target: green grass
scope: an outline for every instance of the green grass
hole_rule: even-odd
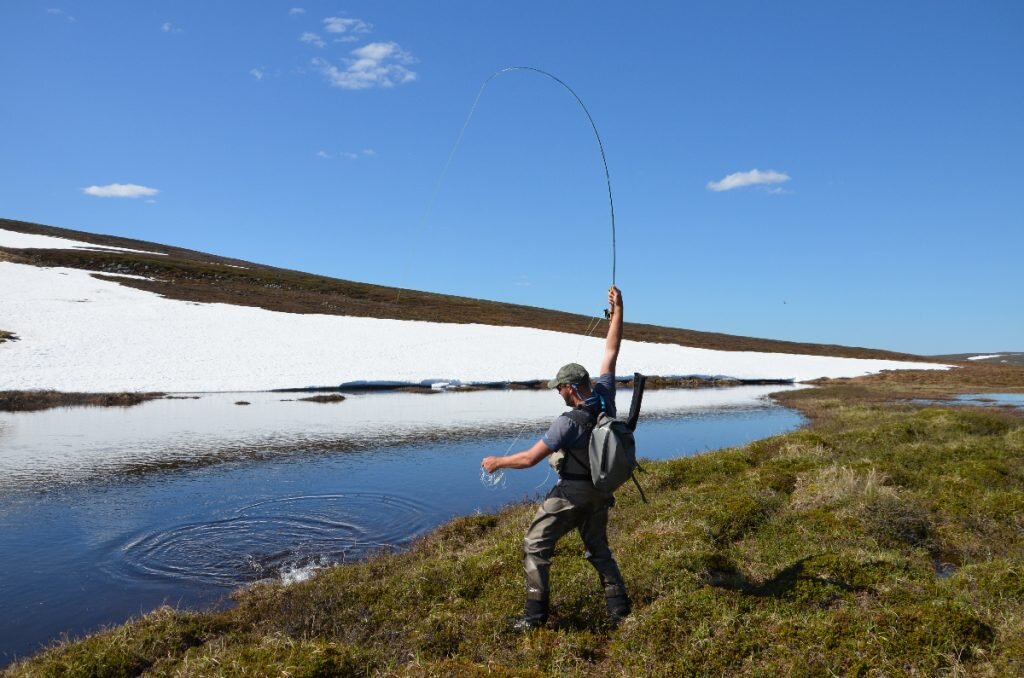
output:
[[[738,448],[651,464],[643,480],[651,503],[641,504],[635,490],[623,489],[611,519],[611,540],[635,602],[634,616],[616,631],[606,626],[598,582],[575,535],[561,541],[553,567],[553,613],[549,627],[521,637],[504,631],[504,618],[518,612],[522,599],[519,549],[533,506],[515,505],[497,514],[458,518],[406,550],[327,570],[309,581],[290,586],[260,584],[236,594],[236,607],[220,613],[181,613],[167,608],[81,641],[59,644],[8,670],[11,675],[292,675],[665,675],[1019,675],[1024,669],[1024,421],[1019,413],[963,408],[921,407],[880,402],[882,392],[855,385],[838,385],[786,396],[812,418],[812,427]]]

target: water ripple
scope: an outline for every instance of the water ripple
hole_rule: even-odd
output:
[[[300,580],[312,569],[359,558],[376,549],[404,544],[427,530],[433,511],[427,504],[406,497],[373,493],[349,493],[274,498],[237,509],[232,517],[181,525],[136,536],[119,547],[120,557],[111,559],[113,577],[185,581],[233,587],[264,579]]]

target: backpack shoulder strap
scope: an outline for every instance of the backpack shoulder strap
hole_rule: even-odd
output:
[[[592,427],[596,422],[596,418],[587,411],[583,409],[574,409],[564,413],[560,416],[565,416],[576,423],[583,428]]]

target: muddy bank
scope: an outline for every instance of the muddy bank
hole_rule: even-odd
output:
[[[60,407],[88,406],[103,407],[130,407],[151,400],[165,397],[164,393],[157,392],[143,393],[124,392],[120,393],[68,393],[56,391],[42,390],[38,391],[0,391],[0,412],[37,411]]]
[[[283,389],[276,389],[272,392],[291,393],[349,393],[390,391],[429,394],[447,391],[458,392],[467,392],[491,390],[543,390],[548,388],[546,380],[530,380],[526,381],[464,384],[456,382],[438,382],[430,384],[386,383],[348,383],[335,387],[322,387]],[[721,376],[690,375],[674,377],[647,376],[646,390],[685,388],[716,388],[736,386],[771,385],[793,385],[794,379],[738,379]],[[617,386],[621,389],[632,389],[635,382],[631,379],[617,379]]]
[[[81,393],[71,393],[52,390],[34,390],[30,391],[0,391],[0,412],[20,412],[37,411],[60,407],[90,406],[95,407],[129,407],[151,400],[164,398],[171,399],[194,398],[199,396],[177,396],[159,392]],[[317,393],[317,395],[296,399],[301,401],[321,403],[336,403],[346,400],[342,393],[389,391],[425,394],[435,394],[447,391],[464,392],[491,390],[542,390],[548,388],[545,379],[523,382],[501,382],[486,384],[456,384],[440,383],[432,385],[392,384],[348,384],[337,387],[282,389],[271,391],[282,393]],[[646,386],[648,390],[683,388],[691,389],[759,385],[792,385],[792,379],[766,380],[744,380],[721,377],[688,376],[684,377],[647,377]],[[618,381],[618,388],[628,390],[633,388],[633,379]]]

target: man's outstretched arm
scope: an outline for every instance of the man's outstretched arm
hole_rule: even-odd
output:
[[[495,456],[485,457],[482,461],[482,466],[489,474],[497,470],[503,468],[519,469],[532,467],[553,452],[543,440],[538,440],[532,447],[515,454],[501,457]]]
[[[609,290],[608,297],[610,312],[609,326],[606,340],[605,353],[601,365],[600,374],[615,374],[616,365],[622,338],[623,328],[623,305],[621,291],[613,285]]]

